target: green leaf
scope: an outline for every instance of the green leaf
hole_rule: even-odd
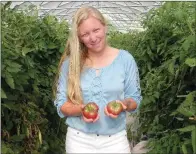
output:
[[[22,50],[22,55],[24,56],[28,53],[34,50],[34,49],[29,48],[27,47],[23,47]]]
[[[6,129],[8,130],[12,130],[14,128],[14,124],[12,120],[8,120],[7,122],[6,120]]]
[[[8,60],[10,61],[7,60],[6,62],[8,66],[16,68],[21,68],[22,65],[19,64],[13,61]]]
[[[191,136],[192,142],[193,152],[196,153],[196,125],[193,131],[192,129]]]
[[[43,42],[45,41],[40,39],[38,42],[39,49],[44,49],[46,46],[45,42]]]
[[[191,106],[191,104],[194,104],[196,105],[195,99],[196,97],[196,91],[193,91],[189,93],[186,97],[185,102],[184,100],[183,104]],[[193,103],[193,102],[194,102],[195,103]]]
[[[194,113],[188,109],[187,109],[182,106],[180,106],[177,110],[177,111],[187,117],[195,116],[194,115]]]
[[[188,58],[185,60],[185,64],[186,64],[191,67],[195,67],[196,65],[196,58]]]
[[[36,72],[32,69],[28,71],[28,73],[29,77],[34,78],[35,78],[35,74]]]
[[[173,76],[174,74],[174,62],[172,61],[169,65],[168,70]]]
[[[147,63],[147,66],[148,70],[151,70],[151,63]]]
[[[56,44],[53,43],[53,42],[49,42],[51,43],[47,45],[48,49],[52,49],[57,48]]]
[[[188,154],[188,152],[185,144],[183,144],[181,148],[182,148],[183,154]]]
[[[178,131],[183,132],[189,132],[194,130],[195,129],[195,125],[191,125],[187,126],[183,128],[177,129]]]
[[[1,87],[1,98],[7,98],[7,96],[3,89]]]
[[[177,109],[176,111],[182,114],[187,117],[195,116],[196,110],[195,112],[196,108],[196,105],[194,104],[196,104],[194,100],[194,99],[196,96],[196,91],[192,91],[194,92],[190,92],[186,97],[186,98],[180,105]]]
[[[149,46],[148,45],[146,51],[148,55],[152,58],[153,56],[153,54]]]
[[[174,14],[176,18],[175,20],[179,21],[178,22],[184,19],[183,16],[183,11],[181,9],[177,9],[179,10],[176,10]]]
[[[172,154],[177,154],[177,151],[178,147],[174,145],[172,149]]]
[[[184,118],[176,117],[175,118],[180,121],[184,121]]]
[[[38,136],[40,144],[42,144],[42,135],[40,130],[38,130]]]
[[[184,144],[186,145],[190,145],[191,143],[191,139],[185,139]]]
[[[192,43],[195,43],[196,39],[195,33],[194,35],[189,35],[187,38],[188,41]]]
[[[11,75],[8,75],[8,77],[7,75],[5,79],[6,83],[11,87],[9,88],[15,89],[14,79],[13,79]]]
[[[22,141],[25,137],[27,135],[23,134],[19,134],[21,135],[14,135],[10,137],[10,141],[11,140],[14,142],[18,142]]]
[[[6,144],[2,142],[1,145],[2,146],[1,149],[1,153],[4,154],[15,154],[13,150],[12,152],[12,149],[11,149],[9,144]]]
[[[63,47],[62,45],[59,50],[60,53],[63,53],[65,49],[64,45]]]
[[[170,116],[174,116],[175,115],[179,113],[177,111],[173,111],[170,115]]]
[[[159,92],[154,92],[154,96],[155,98],[159,98],[160,94]]]
[[[177,69],[175,73],[175,79],[177,79],[179,75],[180,69]]]
[[[189,35],[186,39],[182,45],[182,47],[185,51],[189,51],[188,50],[190,47],[191,43],[195,43],[195,35]]]
[[[10,103],[4,103],[0,104],[3,105],[1,106],[7,108],[7,109],[19,112],[21,111],[21,109],[20,105],[16,104],[12,102],[8,102]]]
[[[20,68],[12,67],[7,67],[7,71],[11,73],[17,73],[22,70]]]
[[[170,146],[167,146],[167,152],[165,153],[170,153]]]

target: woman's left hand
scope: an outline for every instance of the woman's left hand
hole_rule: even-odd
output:
[[[117,118],[119,114],[117,115],[112,114],[108,112],[107,107],[107,105],[104,110],[104,113],[108,116],[112,118]],[[116,102],[120,103],[122,105],[123,109],[121,112],[126,110],[128,108],[123,104],[124,103],[119,100],[116,100]]]
[[[115,101],[121,103],[122,107],[123,107],[123,111],[124,111],[128,108],[127,107],[122,101],[118,100]]]

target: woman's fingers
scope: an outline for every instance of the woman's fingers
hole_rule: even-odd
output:
[[[84,104],[81,104],[81,109],[83,110],[85,106]]]
[[[83,116],[83,120],[88,123],[93,122],[93,119],[88,119]]]
[[[104,110],[104,111],[106,115],[112,118],[117,118],[118,116],[119,115],[115,115],[108,113],[107,108],[106,106]]]
[[[115,119],[116,117],[117,119],[118,115],[109,114],[110,117]]]
[[[104,112],[108,117],[109,115],[109,114],[107,110],[107,107],[104,108]]]
[[[124,111],[125,110],[127,109],[127,107],[122,101],[118,100],[115,101],[119,103],[122,105]]]
[[[93,123],[95,123],[99,118],[100,117],[98,113],[98,115],[97,118],[93,120]]]
[[[123,110],[126,110],[127,108],[128,107],[121,102],[122,106],[123,106]]]

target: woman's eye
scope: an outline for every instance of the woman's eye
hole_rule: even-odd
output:
[[[87,37],[89,35],[87,34],[83,34],[82,37]]]
[[[95,29],[94,32],[98,32],[99,30],[100,29]]]

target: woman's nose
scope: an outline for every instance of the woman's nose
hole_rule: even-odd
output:
[[[96,42],[96,36],[94,34],[90,34],[90,41],[92,42]]]

